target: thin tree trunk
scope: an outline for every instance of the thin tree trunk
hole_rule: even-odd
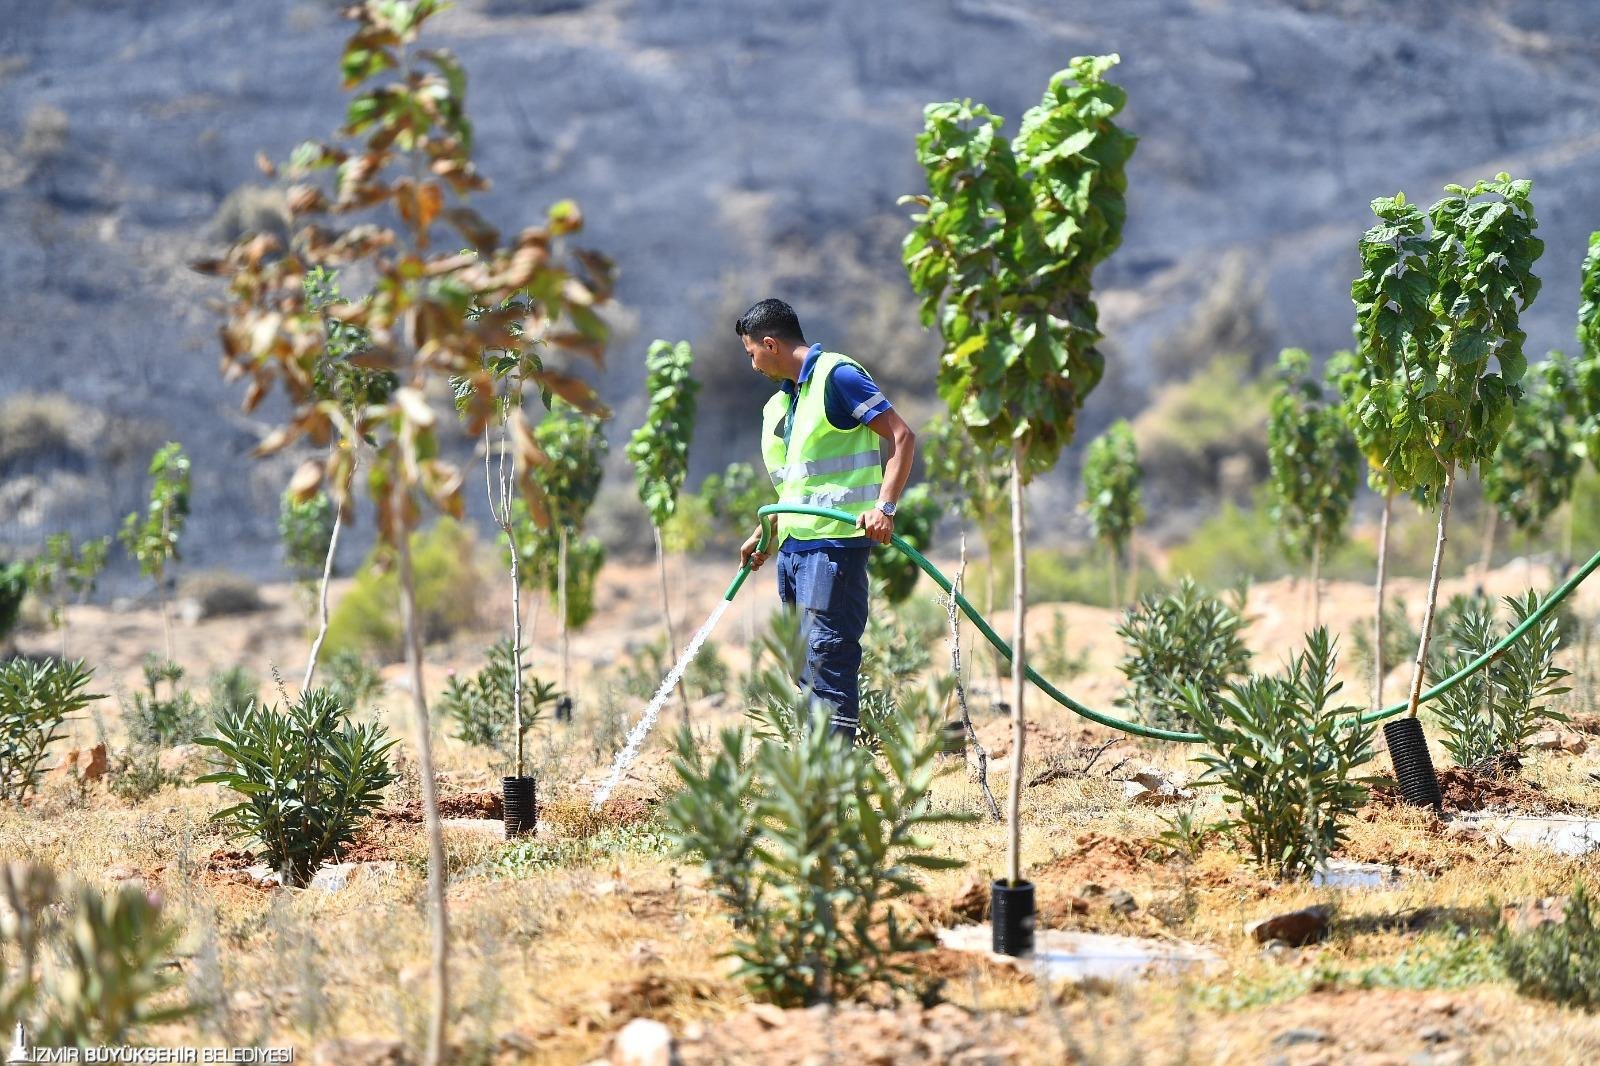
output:
[[[675,666],[680,652],[673,624],[665,562],[664,547],[660,528],[652,524],[667,641],[667,651],[666,658],[670,666]],[[681,676],[676,687],[680,698],[683,728],[688,729],[691,724],[691,713],[684,680]]]
[[[1315,629],[1320,626],[1320,607],[1321,591],[1320,576],[1322,547],[1320,541],[1313,543],[1313,549],[1311,565],[1312,603],[1312,628]]]
[[[336,511],[319,587],[319,628],[310,649],[301,687],[302,694],[310,688],[321,650],[329,628],[330,617],[328,591],[338,545],[342,528],[342,507]]]
[[[515,761],[514,774],[519,778],[525,776],[525,755],[523,705],[523,635],[520,594],[519,551],[513,525],[508,520],[503,527],[510,547],[510,559],[509,566],[511,582],[512,631],[514,672],[513,679],[513,701],[515,741]],[[505,499],[506,513],[509,519],[510,501]]]
[[[561,523],[558,534],[558,609],[560,624],[560,687],[563,694],[571,699],[569,640],[567,598],[568,570],[568,532],[565,525]]]
[[[1010,779],[1008,783],[1009,824],[1007,865],[1009,884],[1014,887],[1021,884],[1020,831],[1020,801],[1023,776],[1025,735],[1024,696],[1026,661],[1025,637],[1026,573],[1022,446],[1014,441],[1012,451],[1011,496],[1014,589],[1013,593],[1014,615],[1012,658],[1012,743]]]
[[[407,665],[412,691],[428,851],[428,886],[432,939],[432,994],[426,1062],[431,1066],[440,1066],[445,1060],[446,1032],[449,998],[448,952],[449,939],[445,894],[445,857],[439,818],[431,745],[431,726],[425,696],[420,642],[415,601],[415,589],[408,530],[402,528],[398,540],[400,572],[401,618],[404,633]],[[395,516],[403,515],[403,504],[398,498],[395,502]]]
[[[1128,577],[1128,590],[1126,604],[1130,605],[1138,603],[1139,571],[1137,557],[1137,547],[1132,535],[1130,536],[1126,562]]]
[[[966,562],[966,537],[964,526],[960,538],[960,558],[948,604],[948,614],[950,629],[951,669],[958,704],[968,743],[975,753],[978,784],[991,816],[997,824],[1003,820],[999,807],[993,795],[987,779],[988,753],[979,740],[971,720],[962,675],[961,652],[961,613],[956,596],[963,591]]]
[[[1384,682],[1386,670],[1384,642],[1384,618],[1389,532],[1394,494],[1392,479],[1384,499],[1378,547],[1376,586],[1376,607],[1374,627],[1374,671],[1372,709],[1377,710],[1382,706]]]
[[[173,662],[173,649],[170,616],[164,581],[164,572],[157,577],[156,583],[163,628],[166,657],[167,662]]]
[[[1114,610],[1119,607],[1118,588],[1118,570],[1121,562],[1120,554],[1113,544],[1109,548],[1109,563],[1108,568],[1109,572],[1110,602],[1109,606]]]
[[[1440,515],[1438,521],[1436,542],[1417,657],[1414,663],[1408,698],[1408,716],[1414,718],[1418,715],[1423,678],[1423,671],[1433,627],[1443,553],[1447,539],[1447,526],[1455,481],[1455,469],[1453,465],[1447,468],[1441,502]]]

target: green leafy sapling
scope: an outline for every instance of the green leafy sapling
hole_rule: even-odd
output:
[[[47,605],[50,624],[59,631],[61,659],[67,657],[68,602],[81,605],[95,589],[99,575],[107,563],[111,538],[106,536],[74,543],[69,533],[59,532],[46,537],[45,548],[28,563],[28,582],[33,590]]]
[[[927,194],[905,198],[921,209],[903,246],[903,260],[921,300],[924,325],[937,325],[943,349],[936,386],[952,417],[981,449],[1007,449],[1010,454],[1014,620],[1012,663],[1012,745],[1007,876],[1010,884],[1021,885],[1019,814],[1025,739],[1026,534],[1023,495],[1024,483],[1053,467],[1074,433],[1078,412],[1104,372],[1092,281],[1094,269],[1120,245],[1125,214],[1125,165],[1137,141],[1113,121],[1126,102],[1125,91],[1105,79],[1118,56],[1078,57],[1052,78],[1040,104],[1028,110],[1013,141],[1001,137],[1002,120],[980,104],[964,101],[928,105],[916,153],[927,178]]]
[[[1552,515],[1570,499],[1582,462],[1570,413],[1573,390],[1571,366],[1560,353],[1555,353],[1531,370],[1531,381],[1506,430],[1494,459],[1482,465],[1481,474],[1490,522],[1480,571],[1486,573],[1491,562],[1494,521],[1502,518],[1523,534],[1537,535]]]
[[[1299,348],[1282,351],[1278,366],[1281,383],[1269,410],[1267,443],[1270,468],[1270,512],[1283,548],[1288,555],[1310,564],[1313,628],[1320,623],[1321,562],[1341,541],[1359,483],[1361,452],[1337,404],[1328,403],[1318,380],[1311,374],[1309,354]]]
[[[535,429],[534,438],[546,461],[540,472],[543,494],[557,538],[555,586],[561,629],[561,666],[559,688],[570,694],[570,632],[583,624],[588,612],[573,609],[586,598],[591,601],[604,548],[592,537],[575,546],[572,541],[581,534],[602,481],[608,445],[597,420],[586,416],[569,404],[557,401]],[[574,591],[574,577],[583,585]]]
[[[633,432],[625,451],[633,465],[640,499],[649,515],[653,534],[665,630],[669,649],[675,658],[679,647],[672,619],[662,531],[677,511],[679,496],[688,468],[688,453],[694,430],[699,383],[693,377],[693,353],[688,342],[671,343],[659,339],[651,344],[646,357],[646,395],[650,398],[645,423]],[[678,687],[684,726],[689,724],[690,710],[686,691],[681,681]]]
[[[179,545],[190,506],[190,462],[178,443],[168,442],[154,453],[147,472],[152,481],[144,514],[132,512],[125,517],[119,537],[129,555],[137,561],[142,575],[153,580],[160,599],[167,660],[173,657],[170,620],[165,585],[168,565],[179,560]]]
[[[1127,421],[1119,419],[1090,444],[1085,454],[1082,476],[1084,496],[1079,508],[1087,513],[1094,536],[1107,548],[1111,606],[1116,609],[1122,602],[1119,592],[1118,573],[1125,568],[1132,572],[1135,566],[1129,551],[1134,530],[1145,518],[1141,492],[1142,474],[1132,428]]]
[[[304,886],[320,865],[352,840],[361,820],[380,803],[383,789],[396,778],[387,754],[394,744],[380,723],[354,724],[347,709],[325,690],[312,689],[281,710],[252,702],[237,712],[221,715],[215,723],[216,735],[196,741],[218,752],[219,770],[197,779],[197,783],[222,783],[240,795],[239,802],[214,814],[212,819],[226,825],[234,835],[259,842],[285,885]]]
[[[1457,475],[1491,458],[1511,422],[1526,367],[1520,316],[1537,295],[1540,282],[1531,269],[1543,250],[1529,198],[1531,183],[1502,174],[1469,188],[1453,184],[1426,215],[1402,195],[1372,202],[1379,222],[1360,239],[1362,271],[1351,288],[1357,314],[1358,351],[1368,385],[1355,414],[1367,425],[1386,421],[1392,429],[1383,465],[1399,488],[1438,506],[1439,518],[1420,639],[1408,693],[1408,714],[1417,715],[1428,645],[1431,638],[1451,502]]]

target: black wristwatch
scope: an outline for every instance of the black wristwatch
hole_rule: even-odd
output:
[[[877,504],[877,509],[887,517],[893,518],[897,510],[897,505],[893,502],[880,500]]]

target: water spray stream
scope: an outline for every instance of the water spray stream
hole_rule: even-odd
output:
[[[610,773],[593,797],[592,808],[597,811],[608,798],[638,754],[644,740],[653,727],[661,711],[685,672],[730,605],[731,598],[719,601],[711,614],[691,639],[647,706],[641,718],[630,732],[624,746],[617,755]]]

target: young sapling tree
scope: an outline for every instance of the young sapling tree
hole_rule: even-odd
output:
[[[1418,494],[1438,507],[1438,527],[1419,644],[1408,692],[1408,718],[1416,717],[1437,602],[1440,570],[1457,474],[1492,457],[1510,423],[1526,366],[1520,315],[1538,294],[1539,281],[1531,270],[1542,250],[1529,197],[1531,183],[1502,174],[1469,188],[1453,184],[1426,215],[1401,195],[1372,202],[1379,221],[1360,240],[1362,272],[1352,287],[1366,388],[1356,413],[1364,424],[1385,422],[1392,428],[1385,464],[1399,490]]]
[[[160,603],[167,661],[173,658],[170,620],[165,585],[168,564],[179,560],[179,543],[189,510],[190,462],[178,443],[169,442],[155,452],[148,467],[148,474],[152,480],[145,513],[131,512],[125,517],[119,537],[129,555],[138,562],[142,575],[154,581]]]
[[[680,650],[672,621],[662,530],[677,510],[679,493],[687,473],[688,453],[694,429],[698,383],[692,376],[693,354],[688,342],[671,343],[660,339],[651,344],[646,358],[646,393],[650,400],[645,423],[632,434],[625,453],[633,465],[640,499],[650,516],[654,542],[669,657],[675,659]],[[685,728],[690,724],[690,710],[686,691],[681,679],[678,688]]]
[[[1492,516],[1506,520],[1519,532],[1537,536],[1551,516],[1570,499],[1582,463],[1570,414],[1573,389],[1571,367],[1560,353],[1555,353],[1532,369],[1531,383],[1516,408],[1493,460],[1480,467],[1485,499]],[[1486,573],[1491,562],[1493,536],[1486,537],[1481,573]]]
[[[981,448],[1009,448],[1013,562],[1012,727],[1007,886],[1021,889],[1020,804],[1024,758],[1026,535],[1023,490],[1027,480],[1051,468],[1074,433],[1077,412],[1103,374],[1092,282],[1093,269],[1119,246],[1125,211],[1125,165],[1137,141],[1112,121],[1126,102],[1123,90],[1104,79],[1118,56],[1079,57],[1052,78],[1041,103],[1026,113],[1014,141],[1001,137],[1002,119],[970,101],[930,104],[916,147],[928,184],[928,194],[906,198],[920,207],[902,253],[913,286],[922,296],[923,323],[938,326],[943,348],[937,387],[951,414]]]
[[[541,484],[557,537],[556,594],[561,627],[561,663],[559,689],[570,696],[570,632],[582,625],[592,607],[592,587],[604,549],[591,537],[575,549],[572,540],[581,535],[600,486],[608,445],[597,420],[586,416],[569,404],[556,402],[534,432],[535,443],[546,459],[541,471]],[[575,577],[586,585],[582,595],[574,598],[572,585]]]
[[[1340,544],[1359,482],[1360,450],[1337,405],[1326,402],[1320,385],[1310,372],[1310,356],[1301,349],[1286,349],[1279,359],[1280,387],[1271,404],[1268,422],[1268,451],[1270,467],[1270,512],[1286,554],[1309,563],[1312,591],[1312,628],[1320,626],[1320,594],[1321,564],[1330,549]]]
[[[450,52],[417,46],[423,25],[444,6],[436,0],[368,0],[345,11],[357,24],[340,60],[346,90],[355,90],[338,143],[304,143],[293,153],[287,202],[295,227],[289,247],[270,234],[247,235],[224,256],[194,266],[229,278],[228,320],[222,331],[225,372],[251,381],[243,406],[252,411],[279,385],[287,395],[288,420],[261,443],[260,453],[276,452],[303,437],[325,447],[337,436],[346,444],[300,466],[291,483],[297,495],[308,496],[324,484],[342,510],[347,506],[356,441],[371,455],[364,482],[376,508],[379,543],[396,567],[428,842],[428,894],[432,933],[432,994],[425,1062],[444,1062],[447,1044],[449,931],[444,892],[445,858],[439,823],[411,548],[425,499],[452,516],[462,515],[462,472],[442,456],[437,413],[430,398],[456,376],[470,382],[469,431],[476,437],[495,411],[493,381],[481,353],[532,342],[599,361],[607,332],[594,307],[610,298],[612,269],[603,256],[563,248],[583,222],[575,204],[557,203],[542,226],[524,230],[507,244],[492,224],[462,201],[488,185],[473,163],[473,129],[465,108],[466,71]],[[352,363],[393,374],[398,386],[381,399],[349,409],[319,392],[316,377],[327,350],[329,318],[364,329],[367,343]],[[515,479],[536,521],[549,515],[535,474],[544,457],[514,412]],[[369,288],[319,311],[305,291],[307,275],[316,266],[345,268]],[[565,370],[545,367],[533,379],[578,405],[593,405],[593,391]],[[441,224],[455,231],[445,246],[469,251],[437,251],[433,242]]]
[[[28,584],[48,606],[50,624],[58,630],[61,659],[67,659],[68,601],[81,605],[95,589],[98,577],[108,560],[111,537],[105,536],[75,543],[68,532],[58,532],[47,537],[44,550],[28,563]]]
[[[1121,605],[1118,574],[1126,566],[1131,575],[1136,566],[1129,551],[1134,530],[1145,517],[1141,489],[1142,475],[1132,428],[1126,420],[1119,419],[1089,445],[1085,455],[1083,471],[1083,499],[1079,507],[1087,513],[1094,535],[1107,548],[1111,605],[1114,610]]]

